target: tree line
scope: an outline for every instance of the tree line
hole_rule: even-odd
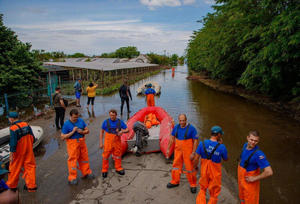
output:
[[[300,45],[300,8],[298,0],[216,0],[217,4],[213,6],[214,12],[206,15],[202,20],[198,21],[203,24],[202,28],[193,32],[187,48],[187,55],[190,71],[198,73],[202,71],[208,72],[212,78],[224,80],[243,85],[247,89],[257,91],[279,100],[287,100],[296,99],[300,100]]]

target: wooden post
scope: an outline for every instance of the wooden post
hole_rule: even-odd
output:
[[[88,68],[87,71],[87,80],[89,80],[88,73]]]
[[[73,76],[73,81],[74,83],[75,75],[74,77],[75,73],[75,70],[73,68],[72,72]]]
[[[104,72],[102,67],[102,88],[104,88]]]

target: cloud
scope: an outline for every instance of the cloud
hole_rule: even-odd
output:
[[[205,0],[204,2],[207,4],[215,4],[215,1],[213,0]]]
[[[195,3],[197,1],[195,0],[140,0],[140,3],[149,7],[150,10],[154,10],[158,7],[168,6],[171,7],[176,7],[184,5],[190,5]]]
[[[77,52],[82,52],[89,55],[99,55],[102,53],[114,51],[120,47],[127,46],[135,46],[143,53],[149,53],[150,51],[161,54],[166,50],[171,53],[176,53],[182,55],[187,45],[191,31],[179,31],[166,24],[145,23],[138,20],[126,20],[122,21],[102,21],[96,22],[92,21],[70,22],[58,22],[52,23],[48,22],[44,22],[40,24],[26,25],[10,25],[19,37],[22,42],[31,42],[32,46],[32,49],[44,49],[48,52],[59,50],[69,54]]]

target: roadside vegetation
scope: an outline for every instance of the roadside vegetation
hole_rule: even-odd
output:
[[[214,79],[224,80],[236,85],[241,85],[248,90],[255,91],[271,97],[277,101],[290,101],[300,103],[300,5],[299,1],[290,0],[274,1],[265,0],[259,1],[250,1],[246,0],[238,1],[216,0],[217,5],[213,6],[215,11],[206,15],[203,19],[198,21],[204,25],[201,29],[194,31],[187,48],[187,55],[190,73],[195,75],[203,73]]]

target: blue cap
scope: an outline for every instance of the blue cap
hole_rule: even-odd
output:
[[[6,118],[18,118],[18,113],[16,112],[10,112],[9,115],[6,116]]]
[[[152,84],[150,83],[149,82],[148,87],[152,87]]]
[[[212,126],[211,133],[218,133],[225,134],[222,130],[222,128],[218,126],[214,126],[213,128]]]
[[[4,163],[0,162],[0,175],[4,174],[10,172],[6,170],[5,165]]]
[[[82,79],[80,78],[79,78],[78,81]]]

